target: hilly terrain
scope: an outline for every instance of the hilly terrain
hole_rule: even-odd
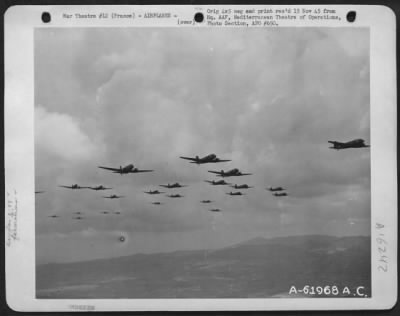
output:
[[[290,288],[294,286],[299,289],[305,286],[336,286],[340,288],[347,287],[353,292],[359,286],[365,287],[364,292],[370,297],[370,238],[361,236],[349,237],[338,237],[309,235],[268,239],[258,238],[232,246],[216,250],[179,251],[170,253],[140,254],[123,257],[71,263],[37,265],[36,280],[37,298],[209,298],[254,298],[287,297]]]

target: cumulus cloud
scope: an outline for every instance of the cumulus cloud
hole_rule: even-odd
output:
[[[82,130],[79,125],[78,120],[66,114],[47,111],[43,106],[37,106],[35,109],[35,145],[38,150],[43,150],[54,155],[59,159],[64,159],[69,161],[84,160],[90,159],[96,151],[95,145],[91,141],[89,137]]]

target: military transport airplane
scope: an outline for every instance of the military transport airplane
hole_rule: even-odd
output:
[[[237,196],[246,195],[241,192],[230,192],[225,194],[233,196]]]
[[[199,202],[203,203],[212,203],[212,201],[210,200],[203,200]]]
[[[201,164],[211,163],[228,162],[232,160],[229,160],[220,159],[214,154],[210,154],[199,159],[199,156],[191,157],[185,157],[181,156],[180,158],[182,159],[189,160],[192,162],[190,163]]]
[[[125,196],[120,196],[113,194],[114,195],[107,196],[103,196],[103,198],[115,199],[122,198]]]
[[[185,197],[179,194],[173,194],[171,195],[167,195],[167,197],[174,198],[178,198]]]
[[[47,217],[55,218],[59,218],[61,216],[55,215],[51,215]]]
[[[239,171],[240,170],[236,168],[228,171],[220,170],[222,171],[208,171],[208,172],[216,174],[221,177],[241,176],[251,175],[251,173],[243,173]]]
[[[166,192],[161,192],[157,190],[152,190],[154,191],[151,190],[149,191],[144,191],[144,193],[152,195],[165,193]]]
[[[100,185],[98,186],[92,187],[88,187],[89,189],[98,191],[99,190],[108,190],[113,188],[109,188],[102,186],[104,185]]]
[[[85,219],[83,217],[77,216],[79,217],[75,217],[72,219],[80,220]]]
[[[116,212],[113,212],[113,214],[120,215],[122,213],[118,211],[114,211]]]
[[[169,184],[169,183],[166,185],[158,185],[162,187],[171,189],[172,188],[179,188],[188,186],[186,185],[182,185],[176,182],[177,183]]]
[[[285,196],[289,195],[285,192],[281,193],[273,193],[273,195],[277,197]]]
[[[152,202],[153,205],[161,205],[164,203],[158,202]]]
[[[74,184],[70,186],[61,185],[58,187],[61,187],[71,189],[84,189],[89,187],[82,187],[77,184]]]
[[[109,212],[107,211],[104,211],[100,213],[104,214],[109,214]]]
[[[208,211],[213,212],[221,212],[221,210],[217,208],[213,208],[215,209],[211,209]]]
[[[83,214],[81,212],[77,211],[78,212],[74,212],[73,214],[77,214],[78,215]]]
[[[281,187],[271,187],[268,189],[266,189],[272,192],[278,191],[282,191],[285,189]]]
[[[370,147],[370,145],[366,145],[363,139],[357,139],[347,142],[329,141],[327,141],[333,145],[333,146],[328,148],[339,150],[342,149],[355,148],[359,148]]]
[[[235,184],[236,185],[231,185],[232,188],[239,189],[245,189],[254,188],[251,186],[249,186],[246,184],[239,185]]]
[[[35,194],[45,193],[45,191],[35,191]]]
[[[99,166],[97,167],[99,168],[112,171],[114,173],[119,173],[120,175],[132,173],[139,173],[148,172],[152,172],[155,170],[140,170],[137,168],[135,168],[133,164],[130,164],[124,167],[120,166],[119,168],[115,168]]]
[[[211,184],[212,185],[227,185],[231,183],[228,183],[223,180],[216,181],[212,180],[214,181],[205,180],[205,182],[207,182]]]

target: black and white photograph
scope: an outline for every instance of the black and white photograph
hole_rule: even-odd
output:
[[[28,116],[20,119],[28,127],[18,132],[10,123],[6,128],[6,241],[9,274],[21,284],[8,283],[13,302],[24,279],[28,286],[19,295],[32,296],[31,310],[185,310],[186,300],[188,310],[223,310],[225,299],[242,299],[228,309],[246,309],[246,300],[255,304],[247,309],[288,309],[280,303],[292,299],[293,308],[345,308],[354,300],[358,307],[389,306],[389,299],[380,305],[376,301],[392,289],[387,283],[390,274],[394,276],[397,263],[394,253],[396,225],[392,225],[396,210],[395,177],[395,98],[378,94],[394,89],[388,69],[390,58],[380,58],[376,30],[364,20],[374,12],[371,8],[358,11],[359,24],[339,20],[345,11],[337,11],[338,20],[297,25],[291,22],[273,27],[230,25],[230,9],[201,8],[205,19],[191,18],[190,25],[184,25],[188,15],[170,10],[127,9],[117,18],[144,19],[133,27],[127,22],[97,22],[124,10],[82,10],[82,18],[68,7],[50,11],[49,20],[29,29],[30,59],[22,63],[23,50],[5,60],[20,60],[21,64],[13,62],[12,75],[24,67],[29,70],[16,85],[12,76],[6,89],[6,104],[33,103],[13,108],[6,105],[6,120],[29,106]],[[163,26],[159,19],[177,19],[178,27]],[[219,13],[225,13],[225,26],[214,26]],[[299,303],[313,298],[314,307]],[[24,85],[28,87],[21,98],[17,93]],[[193,16],[194,8],[185,9]],[[22,266],[15,265],[17,256]],[[383,290],[375,290],[378,282]]]
[[[300,292],[305,285],[314,285],[314,297],[327,297],[319,292],[326,287],[349,290],[337,296],[370,295],[370,147],[369,32],[367,28],[353,29],[288,28],[284,29],[195,29],[129,28],[61,29],[47,28],[35,30],[35,132],[36,286],[37,298],[256,298],[306,296]]]

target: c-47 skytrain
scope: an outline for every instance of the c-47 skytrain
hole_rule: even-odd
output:
[[[114,173],[119,173],[120,175],[132,173],[139,173],[148,172],[152,172],[155,170],[141,170],[137,168],[135,168],[133,164],[130,164],[124,167],[120,166],[119,168],[106,167],[100,166],[97,167],[99,168],[112,171]]]
[[[328,148],[338,150],[352,148],[360,148],[371,147],[368,145],[366,145],[363,139],[357,139],[347,142],[329,141],[327,141],[333,145],[333,146]]]
[[[213,163],[228,162],[232,160],[220,159],[214,154],[210,154],[199,159],[199,156],[191,157],[187,157],[181,156],[180,158],[182,159],[189,160],[192,162],[190,163],[200,164]]]

